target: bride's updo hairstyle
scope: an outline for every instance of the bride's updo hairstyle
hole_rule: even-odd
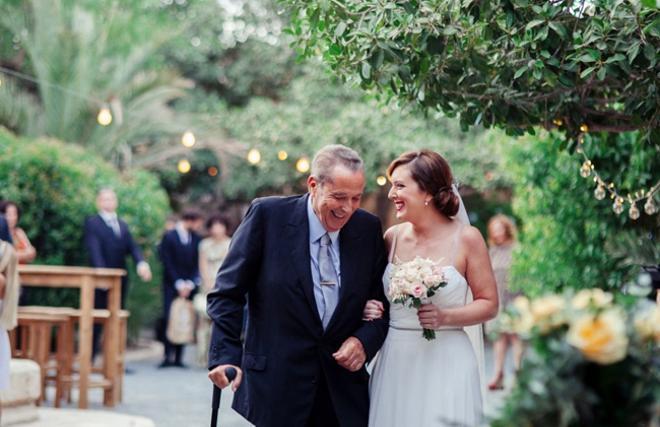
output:
[[[403,165],[408,165],[413,179],[422,190],[433,196],[433,206],[440,212],[449,217],[455,216],[459,209],[460,204],[459,199],[454,193],[452,188],[453,176],[449,165],[445,159],[436,152],[427,149],[423,149],[418,151],[411,151],[403,154],[396,159],[388,166],[387,173],[390,178],[396,168]]]

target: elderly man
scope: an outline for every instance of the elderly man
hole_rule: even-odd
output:
[[[208,313],[213,321],[212,341],[209,356],[210,379],[221,388],[229,385],[224,370],[234,366],[239,373],[232,386],[236,391],[233,407],[253,424],[261,426],[367,426],[369,405],[367,372],[364,365],[378,350],[386,337],[388,318],[367,322],[361,319],[367,299],[376,298],[384,302],[382,279],[386,258],[380,222],[375,216],[359,209],[365,182],[363,162],[355,151],[340,145],[330,145],[319,151],[313,161],[311,174],[307,181],[309,193],[301,196],[261,198],[254,201],[233,238],[229,252],[218,274],[214,291],[208,295]],[[243,310],[247,295],[249,319],[244,350],[240,340]]]

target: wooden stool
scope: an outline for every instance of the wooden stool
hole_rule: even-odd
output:
[[[70,404],[72,400],[71,389],[78,381],[74,361],[79,357],[75,353],[73,332],[81,314],[81,310],[65,307],[21,306],[18,312],[34,315],[43,314],[66,316],[68,320],[68,327],[62,337],[62,347],[67,346],[70,351],[66,353],[66,357],[57,364],[56,376],[48,376],[44,379],[54,380],[56,384],[56,391],[55,406],[59,407],[60,400],[65,398]],[[120,324],[119,339],[119,355],[117,362],[116,390],[118,401],[121,402],[123,397],[123,376],[125,365],[124,358],[127,340],[127,321],[130,316],[130,312],[122,309],[119,313]],[[114,387],[108,379],[108,370],[113,368],[107,366],[105,356],[102,367],[93,368],[92,372],[104,374],[102,379],[90,380],[89,388],[102,388],[106,390]],[[106,325],[110,318],[110,311],[106,309],[93,309],[93,319],[95,324]],[[112,345],[109,340],[103,340],[104,349],[103,353],[107,355],[107,346]]]
[[[32,359],[39,365],[41,374],[41,394],[39,403],[45,399],[46,381],[49,373],[49,369],[54,368],[55,372],[54,377],[56,385],[55,407],[59,407],[59,398],[64,388],[65,377],[70,372],[73,358],[73,334],[70,324],[70,319],[68,315],[48,310],[50,307],[43,307],[42,312],[37,312],[35,308],[28,310],[18,309],[18,325],[16,329],[20,329],[20,346],[16,345],[17,333],[12,330],[12,350],[14,357],[20,357]],[[50,362],[51,351],[51,340],[55,328],[56,344],[56,351],[53,366]]]
[[[118,398],[118,402],[121,402],[123,397],[123,376],[125,365],[124,357],[126,348],[127,338],[127,321],[130,316],[130,312],[122,309],[119,313],[120,324],[119,339],[119,347],[120,349],[116,367],[118,375],[116,377],[116,395]],[[107,378],[108,370],[113,368],[108,367],[104,356],[102,366],[92,368],[92,372],[103,374],[104,378],[103,380],[90,381],[90,388],[97,387],[108,389],[111,385]],[[93,309],[93,319],[95,324],[100,324],[106,327],[110,317],[110,311],[106,309]],[[81,311],[76,309],[72,311],[71,318],[72,324],[76,324]],[[108,354],[107,347],[113,344],[104,338],[103,341],[103,355]]]

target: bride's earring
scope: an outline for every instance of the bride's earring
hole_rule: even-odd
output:
[[[429,201],[425,201],[424,205],[425,203],[425,206],[427,206],[429,205]]]

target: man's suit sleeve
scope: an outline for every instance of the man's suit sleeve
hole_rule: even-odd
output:
[[[382,278],[387,262],[387,256],[381,229],[380,222],[378,221],[374,231],[375,240],[374,244],[376,248],[375,251],[374,266],[370,280],[370,298],[379,300],[384,303],[385,312],[382,318],[371,321],[363,321],[361,327],[352,335],[360,340],[365,350],[368,362],[372,359],[381,347],[386,337],[389,326],[389,304],[384,294]]]
[[[243,312],[246,301],[246,293],[258,279],[262,253],[263,240],[263,206],[254,201],[241,224],[233,236],[228,253],[217,275],[214,290],[207,296],[207,311],[213,322],[208,365],[210,370],[218,365],[229,364],[240,366],[242,354],[242,349],[240,337],[243,321]]]
[[[163,237],[160,246],[160,253],[161,259],[166,275],[173,283],[169,284],[173,287],[176,280],[181,279],[182,275],[178,271],[175,259],[176,257],[176,249],[174,241],[175,235],[174,233],[168,232]]]
[[[84,227],[84,241],[89,254],[89,259],[92,266],[99,268],[108,267],[102,253],[100,237],[99,237],[96,229],[93,223],[93,218],[91,217],[86,219]]]

